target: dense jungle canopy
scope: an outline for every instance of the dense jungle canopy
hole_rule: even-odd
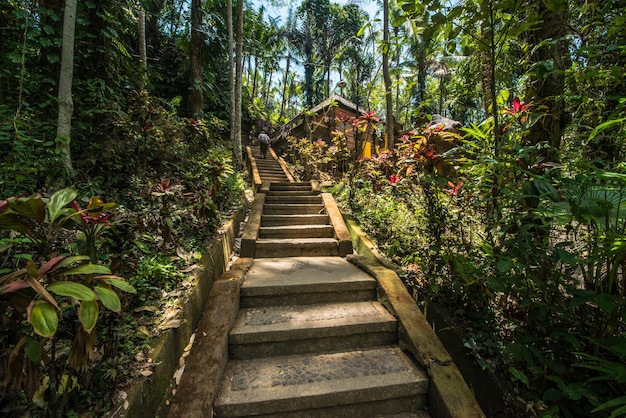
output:
[[[137,309],[150,305],[166,311],[168,296],[185,286],[184,271],[223,219],[243,202],[246,177],[241,153],[262,128],[272,131],[336,93],[367,111],[353,121],[345,121],[353,132],[375,133],[379,141],[367,159],[337,131],[331,141],[291,137],[277,146],[303,180],[322,176],[345,210],[356,217],[391,260],[404,268],[406,282],[422,306],[437,302],[455,314],[469,357],[503,382],[504,398],[512,416],[626,416],[626,84],[626,2],[567,0],[386,0],[373,4],[356,1],[304,0],[299,3],[274,1],[170,0],[0,0],[0,366],[2,416],[78,416],[88,410],[92,416],[105,416],[120,388],[127,384],[162,319]],[[58,284],[92,274],[106,275],[105,284]],[[462,127],[450,130],[431,122],[435,114],[458,121]]]

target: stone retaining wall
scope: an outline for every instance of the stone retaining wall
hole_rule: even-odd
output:
[[[196,275],[193,290],[188,294],[179,317],[185,319],[180,327],[167,330],[154,346],[150,356],[153,363],[158,365],[150,376],[138,378],[129,392],[126,400],[119,403],[108,417],[112,418],[117,417],[139,418],[165,416],[159,411],[172,382],[172,377],[179,366],[179,360],[184,350],[196,328],[201,316],[210,291],[215,281],[227,270],[241,223],[244,221],[248,208],[247,201],[224,226],[221,233],[208,247],[201,261],[203,267],[200,273]]]

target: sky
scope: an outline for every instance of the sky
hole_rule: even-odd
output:
[[[274,17],[281,17],[281,23],[284,23],[290,6],[294,11],[300,3],[300,0],[291,1],[287,0],[280,1],[273,1],[253,0],[252,3],[257,9],[262,5],[264,6],[269,16]],[[330,0],[332,3],[345,4],[353,2],[358,4],[373,17],[379,9],[379,6],[376,0]],[[284,6],[278,6],[281,2]]]

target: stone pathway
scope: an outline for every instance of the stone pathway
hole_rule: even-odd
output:
[[[216,282],[197,332],[196,342],[187,362],[198,367],[186,368],[168,417],[203,417],[382,418],[429,418],[428,407],[431,385],[428,375],[412,356],[400,348],[398,320],[378,300],[379,284],[374,278],[343,257],[352,252],[352,244],[340,214],[329,195],[323,196],[314,183],[295,184],[272,152],[262,164],[253,157],[259,152],[248,149],[257,192],[242,239],[241,258],[232,269],[236,271]],[[472,412],[467,417],[481,417]]]

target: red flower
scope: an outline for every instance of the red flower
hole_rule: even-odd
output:
[[[457,196],[461,187],[463,186],[463,183],[462,182],[455,185],[450,180],[447,185],[451,187],[447,189],[443,189],[444,192],[449,194],[453,196]]]
[[[388,180],[390,185],[394,186],[398,185],[401,180],[401,179],[399,176],[395,175],[391,175]]]
[[[440,157],[440,155],[435,153],[435,149],[432,145],[428,147],[426,151],[423,152],[423,156],[427,159],[429,160],[433,160],[439,157]]]
[[[365,114],[361,116],[361,120],[362,119],[371,123],[376,123],[380,122],[380,118],[379,118],[375,116],[376,112],[374,109],[373,111],[369,111],[365,112]]]
[[[346,114],[342,112],[334,119],[338,122],[344,122],[344,123],[348,122],[349,118],[350,117]]]
[[[514,115],[518,113],[523,112],[527,110],[529,106],[529,104],[520,101],[520,99],[516,96],[513,100],[512,105],[513,105],[512,109],[506,107],[503,109],[505,113],[507,113],[511,115]]]
[[[443,123],[433,126],[432,121],[426,126],[426,130],[430,130],[434,132],[439,132],[443,131],[444,125]]]

